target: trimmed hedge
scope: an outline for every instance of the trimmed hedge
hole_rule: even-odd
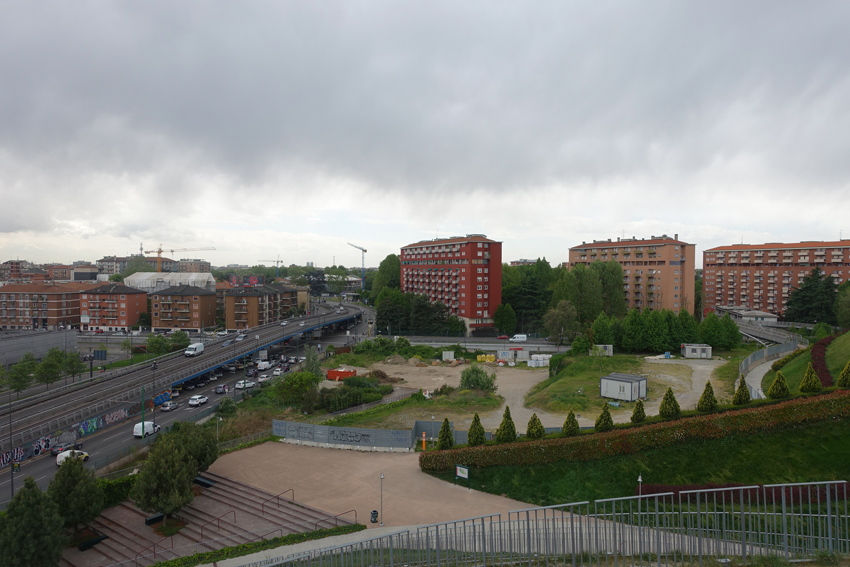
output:
[[[796,399],[767,406],[730,411],[724,413],[700,416],[595,434],[520,443],[459,448],[446,451],[420,453],[420,468],[425,471],[450,471],[455,464],[477,467],[525,465],[539,465],[565,461],[588,461],[610,456],[632,454],[656,448],[683,444],[692,441],[723,438],[729,435],[768,431],[831,419],[835,417],[850,417],[850,392],[843,390],[819,396]]]
[[[784,367],[787,364],[797,357],[809,352],[811,346],[803,349],[799,349],[772,363],[771,368],[772,370],[777,371]]]
[[[103,510],[117,505],[129,498],[129,495],[135,483],[136,475],[132,475],[112,480],[98,480],[97,482],[103,490],[104,494],[104,501]]]
[[[153,567],[192,567],[202,564],[208,564],[228,559],[242,556],[286,545],[290,545],[318,539],[362,531],[367,527],[361,523],[303,533],[291,534],[285,536],[223,548],[218,550],[194,554],[190,556],[181,557],[157,563]]]

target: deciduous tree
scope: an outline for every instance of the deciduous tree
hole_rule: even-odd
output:
[[[16,493],[6,509],[6,514],[0,517],[0,567],[50,567],[58,564],[66,541],[63,529],[63,522],[56,505],[37,485],[33,477],[26,477],[23,487]]]
[[[93,472],[85,468],[81,458],[68,458],[63,462],[50,482],[47,493],[56,505],[60,515],[63,519],[66,528],[72,528],[76,534],[80,526],[92,521],[100,514],[104,500],[103,488],[96,481]]]
[[[19,393],[31,385],[33,381],[35,373],[38,367],[38,362],[31,353],[25,353],[23,357],[15,364],[9,370],[6,383],[8,387],[17,393]]]
[[[65,355],[64,351],[54,347],[49,350],[44,357],[38,364],[35,371],[35,378],[38,383],[44,384],[49,390],[49,385],[59,380],[64,368],[64,359]]]
[[[573,304],[566,300],[558,301],[557,306],[547,311],[543,318],[543,322],[548,332],[550,337],[557,337],[557,345],[561,345],[565,339],[573,336],[580,328],[577,313]]]
[[[146,465],[138,474],[132,492],[132,498],[139,507],[149,512],[159,512],[165,515],[166,524],[169,516],[193,501],[192,482],[196,475],[196,463],[185,448],[180,445],[176,436],[168,435],[159,439],[153,446],[149,454]]]

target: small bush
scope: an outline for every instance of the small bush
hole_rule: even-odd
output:
[[[681,409],[677,400],[676,399],[671,387],[668,387],[667,391],[666,391],[659,409],[659,414],[661,418],[666,420],[678,418],[681,412]]]
[[[450,449],[454,444],[453,435],[448,418],[444,418],[439,434],[437,448],[439,450],[443,450]]]
[[[495,434],[495,439],[497,443],[510,443],[516,441],[516,437],[517,437],[515,425],[511,417],[509,406],[506,406],[502,421]]]
[[[562,432],[565,436],[569,437],[573,436],[578,435],[580,431],[580,427],[577,421],[577,419],[573,411],[571,409],[562,427]]]
[[[646,418],[646,416],[643,401],[639,399],[636,404],[632,415],[630,419],[631,423],[637,424],[643,422]]]
[[[589,339],[583,335],[579,335],[579,336],[575,338],[571,346],[571,350],[569,352],[569,356],[587,356],[589,351],[594,346]]]
[[[837,386],[844,388],[850,388],[850,362],[849,360],[843,369],[837,382]]]
[[[223,397],[219,403],[217,410],[219,415],[226,417],[229,417],[235,415],[237,410],[237,404],[232,398],[228,397]]]
[[[533,439],[537,439],[542,438],[545,434],[545,429],[535,412],[533,414],[529,421],[527,426],[526,437]]]
[[[738,387],[734,395],[733,400],[733,405],[737,405],[737,406],[749,404],[751,400],[748,387],[747,386],[744,377],[740,378]]]
[[[377,379],[364,376],[352,376],[344,378],[343,383],[346,386],[353,389],[359,388],[365,390],[376,390],[378,386],[378,381]]]
[[[134,475],[112,480],[97,480],[98,484],[103,488],[104,500],[103,508],[106,509],[117,505],[129,498],[129,495],[135,483],[136,475]]]
[[[602,413],[598,417],[595,423],[595,427],[596,431],[601,432],[610,431],[613,427],[613,420],[608,407],[607,402],[603,408]]]
[[[713,388],[710,382],[706,382],[705,388],[697,404],[697,410],[704,413],[714,412],[717,409],[718,403],[713,391]]]
[[[468,432],[468,446],[476,446],[483,445],[486,439],[485,432],[481,423],[478,413],[476,412]]]
[[[473,365],[464,369],[461,374],[460,388],[466,390],[477,390],[489,392],[496,392],[497,388],[495,383],[496,377],[495,372],[490,374],[480,365]]]
[[[801,393],[811,393],[820,391],[822,388],[822,384],[815,371],[811,362],[809,362],[803,379],[800,384],[799,389]]]
[[[781,370],[777,371],[773,381],[766,393],[767,397],[771,399],[783,399],[788,397],[790,393],[786,380]]]

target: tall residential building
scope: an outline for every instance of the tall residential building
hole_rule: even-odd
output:
[[[84,330],[127,331],[138,322],[140,314],[148,312],[147,303],[147,294],[143,291],[117,283],[111,283],[91,288],[82,292],[80,298],[80,321]]]
[[[652,236],[648,239],[620,238],[616,240],[595,241],[570,248],[569,255],[569,264],[571,268],[577,265],[588,265],[596,261],[617,261],[623,268],[623,287],[629,308],[669,309],[675,312],[685,309],[693,313],[695,306],[695,245],[680,241],[677,233],[671,238],[664,234],[660,236]]]
[[[196,286],[182,285],[169,287],[155,292],[151,295],[152,329],[178,329],[190,332],[201,332],[204,328],[215,327],[216,321],[216,292]]]
[[[719,306],[739,306],[781,315],[793,288],[799,286],[805,276],[818,266],[826,275],[832,275],[839,285],[850,276],[850,240],[845,240],[827,242],[813,241],[794,243],[772,243],[753,245],[744,244],[717,247],[703,251],[703,285],[704,305],[707,312]]]
[[[432,303],[441,302],[448,307],[449,313],[462,319],[470,331],[478,328],[493,327],[493,314],[501,302],[502,272],[502,243],[492,240],[481,234],[471,234],[466,236],[422,241],[402,247],[400,256],[401,266],[401,290],[405,293],[427,295]]]
[[[268,284],[263,286],[235,288],[227,290],[225,294],[225,311],[226,329],[231,330],[242,330],[257,326],[280,321],[289,317],[300,309],[300,305],[306,300],[306,291],[293,287]]]

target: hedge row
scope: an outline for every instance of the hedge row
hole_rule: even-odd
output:
[[[136,479],[136,475],[132,475],[112,480],[99,479],[97,482],[102,488],[104,492],[104,501],[103,510],[117,505],[129,498],[129,495],[134,485]]]
[[[366,525],[358,524],[349,525],[303,533],[290,534],[282,537],[248,543],[216,550],[173,559],[156,563],[153,567],[192,567],[202,564],[209,564],[231,558],[238,557],[286,545],[290,545],[323,538],[357,532],[366,529]]]
[[[745,409],[654,424],[640,427],[566,438],[547,439],[539,441],[470,447],[420,453],[420,468],[425,471],[449,471],[457,464],[478,467],[546,464],[565,461],[588,461],[610,456],[632,454],[656,448],[678,445],[694,440],[717,439],[736,434],[746,434],[826,420],[836,417],[850,417],[850,392],[843,390],[821,396],[797,399],[765,407]]]
[[[808,347],[804,349],[799,349],[794,351],[782,358],[776,361],[771,365],[771,369],[776,372],[783,368],[787,364],[796,358],[808,352],[811,347]]]

